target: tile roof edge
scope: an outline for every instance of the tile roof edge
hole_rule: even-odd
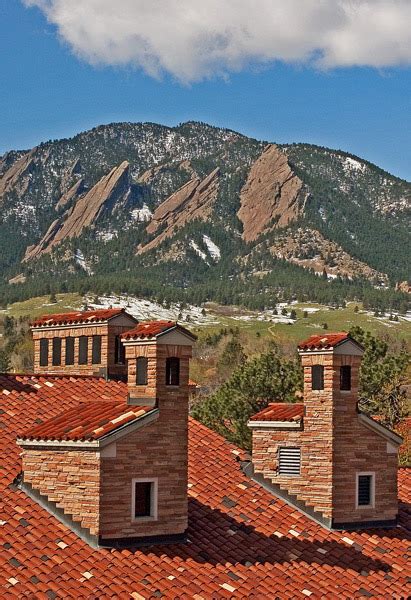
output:
[[[7,372],[0,372],[0,377],[19,377],[34,378],[32,377],[41,378],[56,378],[61,379],[66,378],[87,379],[102,380],[106,382],[125,383],[120,379],[113,379],[115,378],[106,379],[106,377],[98,375],[86,374],[64,373],[65,372],[57,373],[52,373],[46,372],[42,373],[36,372],[19,372],[15,373]]]
[[[40,438],[30,439],[27,437],[18,437],[16,441],[17,445],[24,447],[39,447],[43,446],[61,448],[75,447],[76,448],[94,448],[101,449],[121,438],[131,433],[135,430],[145,426],[157,420],[159,416],[159,409],[155,407],[154,408],[129,422],[123,424],[97,439],[91,439],[85,438],[83,439],[63,440],[55,438],[49,439]],[[129,407],[125,404],[125,408]]]

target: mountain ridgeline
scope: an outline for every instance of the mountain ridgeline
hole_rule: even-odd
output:
[[[119,123],[101,126],[67,139],[46,142],[29,151],[10,151],[0,158],[0,297],[6,302],[42,293],[71,290],[139,294],[169,300],[200,302],[211,300],[260,308],[273,305],[280,297],[335,302],[355,297],[369,305],[404,309],[408,295],[394,290],[395,285],[410,279],[411,249],[410,237],[411,184],[393,176],[370,163],[346,153],[307,144],[277,145],[251,139],[235,132],[192,121],[172,128],[150,123]]]

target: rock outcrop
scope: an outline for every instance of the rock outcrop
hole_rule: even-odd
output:
[[[17,192],[18,197],[21,197],[27,190],[29,182],[29,178],[27,177],[33,167],[33,157],[37,148],[34,149],[20,157],[10,168],[6,170],[0,178],[0,200],[2,200],[4,194],[12,190]]]
[[[27,261],[40,256],[41,254],[50,252],[52,248],[66,239],[78,237],[86,227],[92,226],[104,210],[112,210],[119,201],[124,200],[129,190],[129,163],[125,161],[118,166],[112,169],[109,174],[105,176],[88,192],[76,201],[73,207],[52,223],[46,233],[38,244],[28,248],[23,260]]]
[[[388,284],[387,275],[380,273],[363,262],[350,256],[343,248],[336,243],[326,238],[317,230],[309,228],[299,228],[286,231],[276,236],[275,240],[269,244],[269,251],[273,256],[312,270],[320,275],[325,270],[330,278],[339,276],[343,277],[356,278],[360,277],[377,281],[382,284]]]
[[[308,195],[303,183],[293,172],[288,163],[287,156],[279,150],[276,145],[268,145],[260,156],[251,167],[247,180],[241,191],[240,198],[241,205],[237,215],[243,225],[243,238],[247,243],[256,240],[261,234],[274,228],[281,228],[286,226],[296,219],[302,214]]]
[[[67,192],[63,193],[58,201],[55,206],[55,210],[58,211],[65,206],[74,198],[78,197],[82,194],[84,186],[84,179],[79,179]]]
[[[140,254],[159,246],[164,240],[174,235],[178,229],[182,227],[187,223],[197,219],[205,221],[210,217],[216,200],[219,186],[219,169],[215,168],[205,179],[194,178],[190,180],[158,206],[154,213],[151,221],[146,229],[147,233],[152,235],[160,230],[159,234],[147,244],[138,248],[136,253]]]

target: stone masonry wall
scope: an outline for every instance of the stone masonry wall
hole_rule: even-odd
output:
[[[92,535],[98,534],[99,522],[100,469],[100,458],[98,453],[86,450],[55,450],[33,449],[23,449],[22,457],[24,481],[31,484],[33,488],[53,502],[75,521],[80,523],[82,527],[88,529]]]
[[[149,366],[149,387],[153,382],[152,377],[157,376],[157,405],[159,409],[159,416],[158,420],[117,441],[115,458],[102,457],[100,521],[100,535],[105,539],[183,534],[187,527],[188,427],[188,358],[191,353],[191,347],[179,346],[159,345],[153,358],[153,346],[136,346],[135,350],[140,354],[144,347],[152,360]],[[158,520],[148,518],[132,520],[132,478],[153,478],[158,480]],[[181,386],[169,388],[161,383],[165,378],[165,356],[177,356],[181,357],[180,376]]]
[[[334,464],[333,489],[333,520],[340,523],[379,520],[395,520],[398,511],[397,474],[398,457],[395,451],[388,452],[389,448],[386,440],[375,432],[367,428],[359,421],[357,412],[359,357],[353,356],[337,356],[335,358],[335,366],[334,385],[335,389],[334,404],[333,454]],[[375,472],[375,508],[356,508],[356,477],[358,472]],[[350,364],[352,371],[352,390],[344,392],[339,390],[339,365]]]
[[[47,330],[33,330],[34,350],[34,372],[39,373],[89,375],[120,377],[126,377],[127,371],[127,365],[115,364],[115,337],[123,333],[131,326],[104,324],[102,325],[87,325],[79,327],[58,328]],[[84,365],[78,364],[79,352],[79,336],[88,336],[88,362]],[[52,340],[56,337],[62,338],[61,357],[61,365],[52,366]],[[102,337],[101,342],[101,362],[98,364],[92,364],[92,336],[99,335]],[[64,339],[67,337],[74,337],[74,365],[65,365],[65,344]],[[44,366],[40,366],[40,339],[45,338],[49,340],[48,359],[48,365]]]
[[[331,518],[332,508],[332,475],[333,471],[332,456],[332,379],[333,375],[332,356],[328,355],[320,355],[313,357],[303,357],[304,375],[304,402],[305,406],[304,427],[303,431],[283,430],[253,430],[253,462],[255,471],[261,473],[283,489],[296,496],[309,506],[322,513],[324,517]],[[297,446],[301,448],[301,476],[286,476],[278,474],[278,452],[279,446]],[[324,364],[324,391],[311,391],[311,364]]]
[[[386,440],[360,423],[357,412],[359,356],[323,355],[302,356],[304,371],[304,402],[305,406],[304,429],[300,431],[271,429],[253,430],[253,462],[255,471],[262,474],[276,484],[337,523],[395,519],[397,512],[397,453],[388,453]],[[356,472],[375,472],[375,509],[356,509]],[[285,476],[278,475],[278,446],[297,446],[301,448],[301,476]],[[311,390],[311,366],[315,364],[324,364],[324,391]],[[352,365],[352,385],[350,391],[340,391],[340,365]]]

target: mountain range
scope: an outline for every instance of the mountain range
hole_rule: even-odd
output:
[[[48,289],[98,288],[106,291],[116,286],[148,294],[165,286],[176,291],[191,289],[199,302],[210,299],[232,302],[232,291],[241,285],[248,297],[279,296],[283,292],[313,296],[315,288],[337,290],[337,284],[371,290],[389,290],[410,279],[411,249],[410,237],[411,184],[394,176],[367,161],[344,152],[308,144],[282,145],[255,140],[233,131],[189,121],[173,128],[151,123],[118,123],[100,126],[69,139],[49,141],[27,151],[10,151],[0,158],[0,253],[1,293],[6,299]]]

